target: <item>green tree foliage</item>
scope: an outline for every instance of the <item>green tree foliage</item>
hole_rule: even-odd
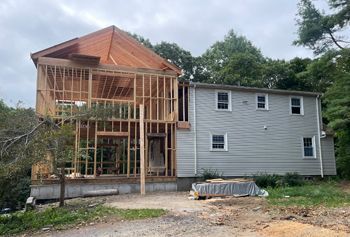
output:
[[[349,27],[350,17],[350,2],[347,0],[328,0],[331,13],[327,14],[316,8],[311,0],[301,0],[299,3],[299,10],[297,23],[298,27],[298,39],[294,41],[294,44],[308,47],[313,50],[316,54],[320,54],[326,52],[330,49],[335,47],[339,49],[343,49],[349,47],[350,43],[341,33],[341,31]]]
[[[0,128],[0,178],[1,182],[7,182],[2,187],[16,190],[16,186],[15,181],[18,185],[24,182],[32,165],[38,162],[53,162],[54,168],[53,174],[59,176],[64,198],[64,172],[65,162],[72,159],[73,149],[73,129],[68,125],[64,124],[60,126],[56,125],[50,118],[43,118],[39,119],[32,108],[21,108],[20,105],[15,108],[10,108],[0,101],[0,121],[2,121]],[[0,204],[5,205],[9,205],[8,200],[8,193],[4,191],[1,195],[0,200]],[[61,198],[60,204],[63,205],[63,198]],[[46,159],[48,156],[52,159],[50,161]],[[26,195],[21,195],[21,199]],[[15,196],[22,194],[18,193]]]
[[[38,144],[38,140],[28,141],[25,149],[22,147],[12,147],[10,148],[0,156],[0,209],[7,207],[14,209],[23,207],[26,199],[30,194],[30,167],[33,161],[37,159],[39,152],[29,151],[30,149]],[[30,109],[21,108],[20,103],[15,109],[8,106],[0,99],[0,141],[3,141],[27,132],[31,131],[32,126],[37,123],[34,111]],[[32,157],[32,159],[27,159],[28,157]]]
[[[40,134],[43,130],[37,126],[40,122],[37,118],[33,109],[29,108],[23,108],[19,105],[15,108],[11,108],[7,106],[2,102],[0,104],[0,122],[1,120],[0,129],[0,177],[9,177],[17,175],[18,173],[25,172],[33,163],[40,159],[43,154],[41,153],[42,149],[35,149],[38,148],[43,148],[44,146],[41,142],[41,138],[36,134]]]
[[[298,28],[298,38],[294,43],[297,45],[305,46],[313,50],[315,54],[324,54],[319,58],[315,59],[302,74],[303,77],[308,79],[313,89],[318,91],[325,92],[325,105],[324,103],[325,116],[328,121],[328,125],[335,131],[336,139],[336,146],[337,166],[340,174],[345,177],[350,178],[350,100],[350,57],[349,50],[350,42],[341,34],[349,30],[350,16],[350,1],[346,0],[328,0],[330,12],[326,14],[315,7],[311,0],[301,0],[299,4],[299,19],[297,20]]]
[[[262,86],[261,80],[262,76],[262,66],[265,60],[260,51],[248,40],[244,36],[239,36],[231,29],[222,41],[219,41],[213,44],[202,56],[204,71],[207,72],[207,77],[202,79],[206,82],[210,83],[238,85],[239,84],[243,86]]]
[[[311,60],[307,58],[305,59],[295,58],[289,61],[281,60],[268,60],[264,65],[263,78],[264,84],[263,82],[264,87],[289,90],[299,90],[303,91],[307,90],[308,91],[313,90],[308,79],[302,75],[311,62]]]
[[[0,180],[0,209],[5,208],[10,208],[13,210],[23,208],[26,201],[30,194],[30,185],[31,183],[29,170],[26,172],[17,173],[16,176],[6,177],[2,177]]]
[[[144,38],[144,37],[134,33],[131,33],[127,32],[128,34],[139,42],[146,47],[150,49],[153,49],[153,46],[149,39]]]
[[[334,64],[336,69],[333,76],[335,79],[333,85],[329,87],[325,95],[327,108],[326,106],[325,116],[329,121],[329,126],[335,131],[337,139],[336,150],[338,172],[344,177],[350,178],[350,50],[343,50],[334,60]]]
[[[183,70],[183,74],[180,78],[180,79],[185,80],[190,80],[194,77],[195,71],[195,67],[196,59],[192,56],[190,52],[185,50],[180,47],[175,43],[170,43],[162,41],[161,43],[157,44],[153,47],[153,50],[162,57],[166,59],[170,62],[174,64]]]

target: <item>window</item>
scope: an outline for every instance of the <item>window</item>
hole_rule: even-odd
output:
[[[231,111],[231,96],[230,92],[226,91],[217,91],[216,94],[216,109],[218,110],[222,110]]]
[[[314,143],[314,137],[304,137],[303,140],[303,157],[306,158],[315,158]]]
[[[259,110],[268,110],[268,95],[266,94],[257,94],[256,97],[256,109]]]
[[[211,145],[210,150],[213,151],[227,151],[227,134],[211,134]]]
[[[290,113],[296,115],[302,115],[304,114],[303,107],[303,98],[301,97],[290,97]]]

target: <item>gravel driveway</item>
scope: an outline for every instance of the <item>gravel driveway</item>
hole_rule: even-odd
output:
[[[345,229],[338,228],[342,225],[323,226],[323,224],[317,224],[317,217],[306,219],[291,211],[282,213],[277,209],[268,207],[265,199],[258,197],[246,197],[202,200],[198,201],[188,199],[188,193],[180,192],[170,192],[168,193],[153,193],[142,196],[135,194],[94,198],[90,198],[89,201],[103,202],[107,205],[120,208],[162,208],[168,210],[167,214],[158,218],[131,221],[117,220],[110,220],[105,223],[93,223],[87,226],[81,226],[67,230],[61,231],[52,231],[40,234],[39,236],[53,236],[57,237],[62,236],[78,237],[107,236],[148,236],[152,237],[175,236],[189,236],[193,237],[214,236],[220,237],[233,236],[312,236],[318,237],[341,236],[350,236],[350,226],[345,225]],[[329,224],[334,217],[330,216],[327,224]],[[76,199],[71,201],[80,201]]]

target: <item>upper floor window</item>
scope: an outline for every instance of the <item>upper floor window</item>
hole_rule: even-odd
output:
[[[303,140],[303,157],[306,158],[315,158],[315,151],[314,147],[315,147],[314,137],[304,137]]]
[[[217,91],[216,94],[216,109],[218,110],[222,110],[231,111],[231,93],[228,91]]]
[[[303,107],[303,97],[298,97],[292,96],[294,97],[290,97],[290,113],[293,114],[298,115],[302,115],[304,114]]]
[[[211,134],[211,138],[210,136],[211,141],[211,145],[210,150],[213,151],[227,151],[227,134]]]
[[[256,109],[261,110],[268,110],[268,95],[266,94],[257,94],[256,97]]]

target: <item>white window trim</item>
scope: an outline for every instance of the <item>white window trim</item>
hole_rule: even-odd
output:
[[[268,94],[260,93],[256,93],[256,97],[255,95],[256,101],[256,110],[267,111],[269,110],[269,103]],[[265,96],[265,108],[258,108],[258,96]]]
[[[228,146],[227,133],[214,133],[210,132],[209,135],[209,140],[210,148],[209,150],[213,152],[227,152],[228,150]],[[224,149],[217,149],[219,148],[213,149],[212,144],[212,139],[213,135],[223,135],[224,137]]]
[[[315,136],[304,136],[302,137],[301,138],[301,143],[302,151],[302,155],[303,159],[316,159],[316,143],[315,143],[316,141]],[[314,156],[305,156],[304,151],[304,138],[312,138],[313,155]]]
[[[215,110],[218,111],[232,111],[232,108],[231,91],[227,90],[215,90]],[[219,92],[228,93],[228,109],[219,109],[218,106],[218,94]]]
[[[295,115],[297,116],[304,115],[304,109],[303,96],[290,96],[289,99],[289,111],[290,115]],[[293,98],[299,98],[300,100],[300,114],[293,114],[292,111],[292,106],[291,99]]]

